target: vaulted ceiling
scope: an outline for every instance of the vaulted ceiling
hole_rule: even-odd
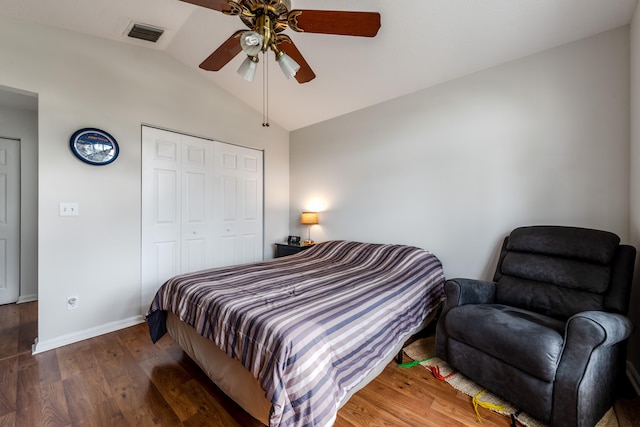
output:
[[[290,131],[435,85],[468,74],[627,24],[633,15],[638,0],[291,0],[293,9],[373,11],[381,13],[382,26],[376,38],[349,37],[286,31],[317,75],[313,81],[303,84],[285,78],[270,54],[269,59],[269,118]],[[239,55],[219,72],[209,72],[198,69],[198,65],[235,31],[244,28],[239,18],[177,0],[0,0],[0,15],[62,28],[72,31],[163,51],[198,72],[258,111],[262,110],[263,78],[260,66],[254,82],[244,81],[236,72],[245,55]],[[162,28],[165,32],[156,44],[126,37],[132,23],[140,23]]]

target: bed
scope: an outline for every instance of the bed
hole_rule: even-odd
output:
[[[167,332],[221,389],[256,419],[271,426],[331,426],[335,420],[337,411],[353,393],[371,381],[390,361],[408,338],[432,319],[444,298],[443,289],[444,277],[440,260],[430,252],[411,246],[376,244],[345,241],[328,241],[294,255],[250,264],[218,268],[177,276],[164,283],[156,294],[146,317],[154,343]]]

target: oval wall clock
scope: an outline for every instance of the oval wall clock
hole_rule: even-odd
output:
[[[70,142],[70,147],[75,156],[84,162],[93,165],[105,165],[114,161],[117,157],[119,153],[119,148],[116,140],[108,133],[102,130],[94,128],[83,128],[73,133]]]

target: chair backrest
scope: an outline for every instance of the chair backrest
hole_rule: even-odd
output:
[[[504,241],[494,278],[497,284],[496,299],[498,303],[530,310],[564,320],[579,312],[590,310],[599,310],[627,314],[636,252],[632,246],[620,245],[620,238],[613,233],[585,228],[554,226],[532,226],[515,229]]]

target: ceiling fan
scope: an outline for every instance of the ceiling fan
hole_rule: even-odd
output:
[[[258,53],[272,50],[282,70],[288,78],[295,77],[298,83],[306,83],[317,77],[289,36],[281,32],[290,27],[293,31],[300,32],[367,37],[375,37],[380,27],[380,14],[375,12],[332,11],[324,10],[291,10],[291,0],[180,0],[185,2],[222,12],[227,15],[238,16],[250,30],[238,30],[200,64],[200,68],[210,71],[219,71],[243,50],[248,56],[237,71],[247,80],[253,80],[258,61]]]

